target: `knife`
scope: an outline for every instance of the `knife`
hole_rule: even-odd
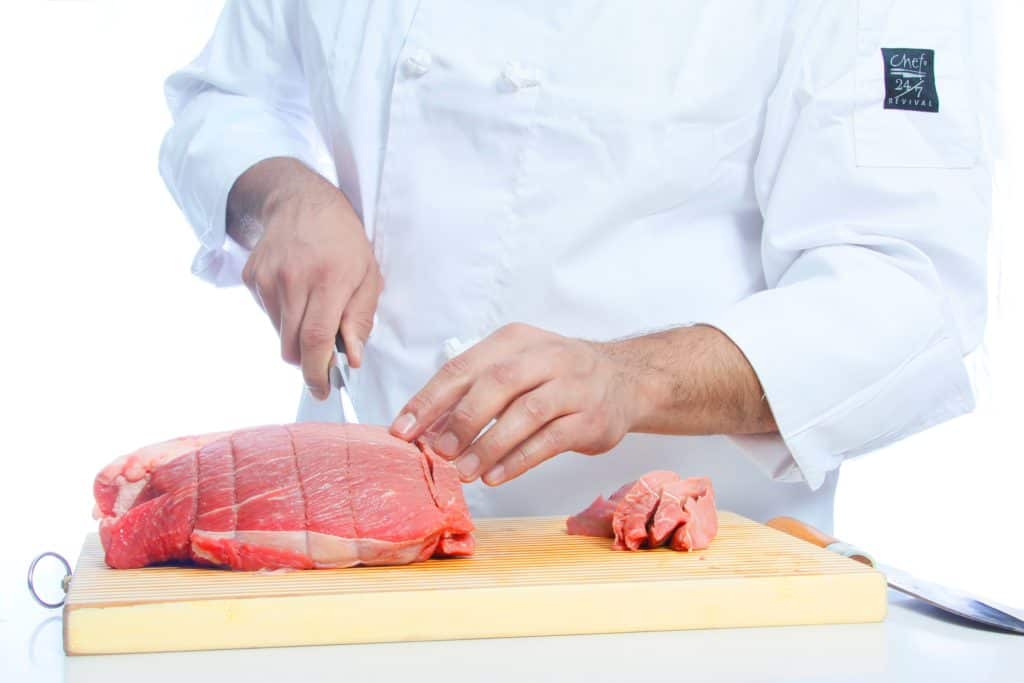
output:
[[[868,554],[848,544],[842,542],[809,525],[790,517],[777,517],[768,521],[765,525],[823,548],[836,552],[873,567],[885,575],[889,586],[894,589],[926,602],[936,607],[969,620],[1024,635],[1024,620],[964,592],[919,579],[899,569],[875,562]]]
[[[332,387],[338,390],[344,422],[351,424],[358,424],[359,422],[348,388],[350,384],[350,368],[343,339],[339,332],[335,339],[335,345],[334,362],[329,369],[329,380]]]

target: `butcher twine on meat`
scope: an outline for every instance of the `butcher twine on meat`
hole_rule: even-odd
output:
[[[113,568],[134,568],[165,562],[191,562],[243,570],[283,568],[327,568],[410,563],[436,556],[465,556],[473,553],[472,523],[454,466],[435,455],[424,443],[411,444],[392,436],[379,426],[301,423],[185,437],[147,446],[110,464],[96,477],[94,490],[106,563]]]

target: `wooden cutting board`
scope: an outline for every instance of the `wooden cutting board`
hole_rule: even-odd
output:
[[[133,570],[107,569],[97,535],[88,535],[71,582],[64,610],[64,650],[71,655],[419,640],[882,621],[886,613],[886,583],[882,573],[729,512],[720,512],[720,533],[708,550],[683,553],[665,549],[626,552],[610,550],[611,540],[566,535],[563,517],[478,519],[477,552],[472,558],[434,560],[402,567],[366,567],[274,573],[249,573],[182,567],[156,567]]]

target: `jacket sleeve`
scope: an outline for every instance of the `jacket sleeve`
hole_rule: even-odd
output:
[[[311,114],[310,96],[302,66],[297,3],[272,0],[228,0],[212,37],[196,60],[168,78],[165,85],[166,97],[174,121],[160,148],[159,172],[199,239],[201,245],[192,265],[193,274],[218,285],[238,284],[247,253],[225,233],[227,195],[236,179],[248,168],[263,159],[280,156],[296,158],[313,168],[323,168],[327,151]]]
[[[986,21],[971,2],[864,1],[822,3],[784,64],[777,86],[769,101],[763,139],[755,170],[755,187],[764,220],[761,251],[766,288],[705,321],[727,334],[745,354],[759,377],[779,427],[780,437],[743,437],[736,439],[774,479],[804,480],[814,489],[846,458],[870,451],[971,410],[975,401],[962,357],[980,343],[985,319],[987,233],[990,220],[991,180],[984,129],[984,100],[975,76],[991,70],[976,63],[978,23]],[[933,65],[922,69],[937,89],[938,111],[888,108],[882,47],[934,51]]]

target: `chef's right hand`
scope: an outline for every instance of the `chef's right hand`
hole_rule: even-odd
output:
[[[326,179],[293,158],[273,158],[259,162],[238,178],[228,198],[228,233],[251,251],[241,277],[280,335],[282,359],[301,366],[305,382],[315,397],[323,401],[329,393],[328,371],[333,359],[335,335],[340,329],[352,367],[360,367],[364,344],[371,330],[383,279],[361,222],[345,195]]]

